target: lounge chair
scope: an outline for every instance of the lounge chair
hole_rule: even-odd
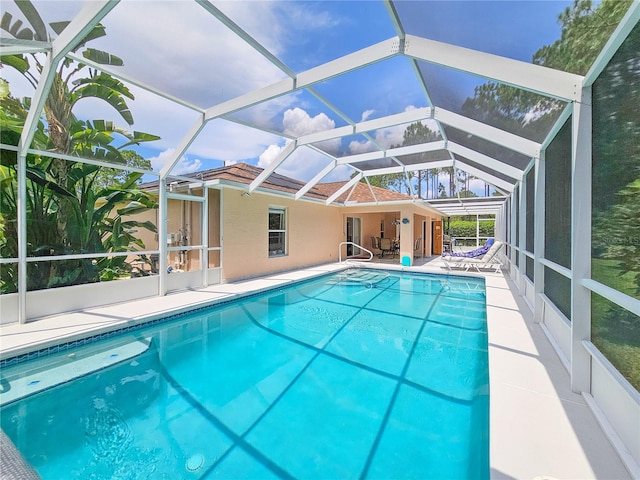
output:
[[[462,252],[451,252],[443,254],[444,255],[454,257],[479,258],[486,254],[495,241],[494,237],[489,237],[483,246],[473,250]]]
[[[502,264],[498,255],[504,245],[501,241],[495,241],[481,257],[470,257],[447,255],[443,255],[441,258],[446,268],[449,270],[456,268],[464,268],[466,272],[473,268],[480,273],[482,268],[493,268],[499,274]]]

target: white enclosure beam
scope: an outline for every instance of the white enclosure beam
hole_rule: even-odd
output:
[[[591,340],[591,294],[581,281],[591,279],[591,231],[592,175],[592,123],[591,86],[582,89],[584,102],[575,102],[572,118],[572,162],[571,183],[572,187],[571,242],[571,265],[572,271],[571,294],[571,391],[591,393],[591,356],[582,343]]]
[[[546,187],[545,183],[546,161],[544,150],[536,161],[535,174],[534,221],[535,221],[534,232],[534,289],[535,293],[534,298],[534,323],[543,323],[543,315],[545,306],[543,297],[545,286],[545,266],[540,262],[545,256],[545,240],[546,218],[545,207]]]
[[[17,209],[18,244],[18,320],[21,324],[26,322],[27,271],[26,266],[27,241],[26,170],[26,155],[32,140],[51,86],[56,74],[56,68],[66,53],[72,50],[94,27],[103,17],[117,5],[118,1],[102,1],[88,2],[79,13],[67,26],[52,44],[52,52],[48,55],[41,72],[39,81],[31,101],[31,106],[27,115],[19,141],[17,173],[18,174]]]
[[[579,98],[580,94],[579,90],[583,80],[582,76],[560,71],[534,64],[511,59],[470,49],[423,38],[407,34],[405,42],[405,49],[404,53],[412,58],[448,67],[537,93],[566,101],[573,101]]]
[[[352,164],[374,160],[378,160],[394,156],[404,155],[442,150],[446,148],[444,141],[437,141],[402,147],[394,148],[383,151],[370,152],[366,153],[342,157],[338,159],[338,164]]]
[[[210,120],[257,104],[292,92],[296,90],[295,80],[288,78],[263,88],[255,90],[216,105],[206,110],[205,115],[205,120]]]
[[[251,183],[248,190],[249,192],[253,192],[257,188],[292,154],[297,147],[296,141],[287,143],[279,154]]]
[[[350,54],[344,56],[301,73],[297,77],[297,87],[301,88],[319,83],[347,72],[361,68],[394,56],[400,54],[400,41],[398,37],[393,37]]]
[[[2,38],[0,40],[0,55],[15,55],[28,54],[40,52],[47,52],[51,50],[52,46],[51,42],[31,41],[18,39]]]
[[[395,37],[332,61],[301,73],[294,79],[285,79],[263,88],[250,92],[207,109],[204,119],[208,120],[278,97],[329,79],[339,75],[394,56],[399,53],[399,38]]]
[[[329,205],[332,203],[346,191],[350,188],[352,188],[356,183],[360,181],[363,176],[362,173],[358,173],[349,181],[345,185],[339,189],[325,201],[325,205]]]
[[[598,56],[585,76],[584,82],[584,86],[591,86],[620,47],[629,34],[640,20],[640,2],[634,0],[629,7],[626,13],[619,23],[616,29],[612,34]]]
[[[371,177],[380,175],[393,174],[439,168],[453,167],[453,160],[447,159],[448,160],[443,160],[403,166],[398,166],[376,169],[361,171],[365,177]]]
[[[295,73],[268,50],[259,42],[255,39],[223,13],[208,0],[197,0],[195,1],[216,18],[230,30],[240,37],[254,49],[259,52],[262,56],[275,66],[292,78],[295,78]]]
[[[77,45],[94,27],[108,13],[118,4],[119,0],[98,0],[84,4],[83,8],[52,43],[51,53],[44,66],[26,118],[19,146],[22,151],[26,151],[32,141],[35,130],[35,125],[39,121],[40,115],[47,98],[51,84],[56,74],[56,69],[59,61]]]
[[[356,133],[377,130],[407,123],[414,123],[419,121],[433,118],[431,108],[420,108],[400,113],[365,121],[356,124]]]
[[[197,106],[191,103],[150,86],[140,81],[118,71],[117,68],[95,62],[73,53],[68,53],[67,57],[101,71],[124,82],[129,85],[133,85],[137,87],[192,110],[200,113],[204,113],[205,109]]]
[[[523,171],[493,158],[453,142],[448,142],[448,149],[456,154],[483,165],[516,180],[521,180],[523,176]]]
[[[335,169],[338,163],[334,160],[329,163],[308,182],[307,181],[306,185],[295,194],[295,199],[298,200],[303,196],[312,188],[334,169]]]
[[[490,174],[473,166],[471,166],[465,163],[464,160],[457,159],[455,164],[457,169],[462,170],[503,190],[510,193],[514,190],[514,185],[509,183]]]
[[[458,129],[523,154],[529,157],[538,157],[540,153],[540,144],[483,123],[435,106],[434,113],[434,119],[444,124]]]
[[[354,126],[348,125],[347,126],[339,127],[329,130],[312,133],[304,135],[298,138],[298,144],[303,145],[320,142],[333,139],[351,135],[355,133],[355,129]]]
[[[196,137],[205,126],[206,122],[202,116],[197,119],[174,152],[173,154],[173,158],[163,166],[160,172],[160,178],[165,178],[170,175],[170,172],[186,152],[189,147]]]

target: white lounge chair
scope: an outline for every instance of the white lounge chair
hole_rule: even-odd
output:
[[[466,272],[473,268],[477,271],[480,272],[482,268],[489,268],[494,269],[496,273],[499,273],[502,265],[499,255],[504,243],[496,240],[486,253],[481,257],[472,258],[466,257],[443,255],[441,258],[446,268],[450,270],[457,268],[461,269],[464,268]]]

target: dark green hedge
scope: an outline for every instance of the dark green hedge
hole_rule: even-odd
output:
[[[476,238],[476,221],[451,221],[450,223],[449,234],[455,238],[468,237]],[[494,231],[495,221],[491,220],[492,221],[481,221],[479,225],[479,233],[480,237],[494,237]]]

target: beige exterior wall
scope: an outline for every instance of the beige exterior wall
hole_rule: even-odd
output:
[[[431,251],[431,221],[440,218],[436,214],[414,205],[351,207],[328,207],[321,203],[302,201],[254,192],[250,196],[242,195],[243,191],[231,188],[209,189],[209,247],[222,246],[222,252],[209,252],[208,267],[222,266],[222,281],[227,282],[313,265],[338,261],[338,245],[346,240],[346,217],[360,218],[362,229],[362,246],[371,250],[371,237],[381,237],[381,224],[386,238],[400,238],[400,255],[397,259],[400,263],[405,255],[413,262],[415,240],[423,235],[422,221],[426,221],[425,253],[427,257]],[[201,203],[178,200],[169,200],[167,233],[174,234],[174,246],[180,245],[180,233],[188,232],[187,245],[198,245],[203,241],[201,233]],[[287,236],[287,255],[272,257],[268,256],[268,207],[280,207],[286,209]],[[190,251],[186,255],[170,251],[168,264],[174,268],[189,271],[200,269],[199,251]],[[140,235],[149,249],[158,248],[157,235],[141,231]],[[157,224],[157,210],[140,215],[138,219],[149,219]],[[407,218],[409,223],[402,223],[402,218]],[[343,246],[343,259],[347,252]],[[219,220],[222,209],[222,226]],[[400,225],[392,224],[399,219]]]
[[[223,281],[229,281],[312,265],[337,261],[338,257],[338,245],[344,238],[342,216],[337,207],[327,207],[322,204],[277,197],[254,192],[249,196],[243,196],[240,190],[224,189],[222,193],[223,217]],[[268,211],[269,207],[282,207],[286,209],[287,238],[286,255],[274,257],[268,256]]]

